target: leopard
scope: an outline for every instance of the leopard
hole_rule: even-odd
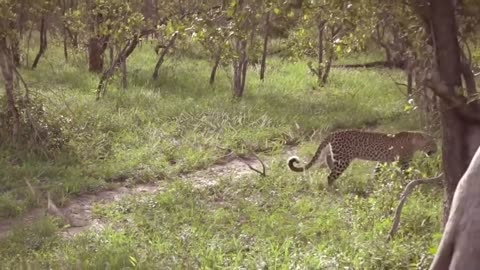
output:
[[[357,159],[377,162],[376,172],[380,164],[391,163],[397,160],[403,172],[408,168],[413,157],[417,151],[424,152],[427,156],[431,156],[437,152],[437,145],[434,138],[430,135],[424,132],[418,131],[401,131],[393,134],[376,131],[371,131],[355,129],[344,129],[335,131],[328,134],[321,142],[311,160],[304,167],[297,167],[296,164],[300,162],[298,156],[291,156],[287,161],[288,168],[295,172],[303,172],[309,169],[316,161],[320,159],[322,167],[328,166],[330,173],[327,178],[330,187],[342,173],[346,170],[353,160]]]

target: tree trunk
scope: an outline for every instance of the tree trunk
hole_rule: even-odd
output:
[[[100,73],[103,71],[104,61],[103,56],[107,46],[107,41],[105,37],[92,37],[89,41],[88,46],[89,72]]]
[[[63,47],[65,62],[68,63],[68,33],[66,24],[64,22],[63,29]],[[66,4],[66,0],[62,0],[61,2],[62,8],[62,12],[64,17],[66,15],[66,11],[67,7]]]
[[[407,95],[409,99],[412,96],[413,92],[413,74],[411,70],[408,70],[407,73]]]
[[[32,33],[33,29],[31,28],[30,27],[29,32],[26,43],[26,56],[25,63],[28,68],[30,61],[29,63],[30,46],[32,35]]]
[[[214,84],[217,70],[221,60],[221,50],[218,51],[215,57],[215,62],[213,67],[211,71],[210,77],[209,84],[212,85]]]
[[[41,20],[40,31],[40,44],[39,51],[32,65],[32,69],[34,69],[36,68],[41,57],[43,55],[47,48],[47,31],[46,20],[45,16],[42,16]]]
[[[108,69],[104,71],[97,87],[97,96],[96,100],[99,100],[103,96],[104,96],[106,92],[107,82],[114,74],[115,70],[124,63],[126,63],[127,59],[135,49],[139,42],[139,36],[134,36],[132,40],[129,41],[119,53],[116,59]]]
[[[164,48],[163,49],[158,61],[155,67],[154,72],[152,76],[153,80],[157,80],[159,75],[159,70],[161,66],[164,61],[164,59],[169,50],[172,48],[175,42],[178,35],[178,32],[175,32],[170,39],[166,47]]]
[[[263,82],[265,76],[266,66],[267,51],[268,47],[269,36],[270,26],[269,28],[270,20],[270,12],[268,12],[266,16],[265,27],[264,40],[263,45],[263,49],[261,63],[260,74],[260,78]]]
[[[333,42],[334,36],[334,31],[332,27],[332,36],[330,40],[327,42],[329,42],[328,47],[329,45],[328,52],[327,60],[325,64],[325,69],[322,76],[321,81],[321,85],[325,85],[327,83],[328,77],[330,72],[333,59],[335,51],[334,50]]]
[[[316,71],[318,83],[318,85],[322,85],[323,69],[323,58],[324,46],[323,48],[324,37],[325,21],[321,21],[318,25],[318,66]]]
[[[123,60],[121,64],[122,78],[122,88],[123,90],[127,90],[128,86],[127,69],[127,60],[125,57],[124,62]]]
[[[13,40],[12,41],[11,48],[12,58],[13,56],[13,61],[16,67],[19,67],[21,64],[20,42],[19,39],[15,39]]]
[[[443,126],[443,164],[445,193],[444,216],[444,225],[447,221],[454,193],[457,186],[458,182],[467,168],[474,154],[480,143],[480,126],[476,123],[469,121],[450,106],[443,100],[440,105],[442,128]],[[431,23],[434,41],[437,67],[438,74],[448,90],[449,95],[455,96],[455,88],[461,87],[461,79],[462,69],[460,60],[461,55],[457,37],[457,27],[454,12],[454,8],[451,0],[430,0],[431,10]]]
[[[7,115],[9,119],[9,123],[11,130],[11,134],[13,142],[16,142],[17,137],[20,130],[20,116],[16,104],[14,89],[14,72],[15,68],[10,51],[9,53],[7,42],[5,38],[0,38],[0,67],[4,81],[5,93],[7,105]]]
[[[236,50],[239,56],[238,59],[233,60],[233,77],[232,88],[234,97],[241,98],[243,95],[245,88],[246,77],[246,73],[248,65],[247,44],[247,39],[240,39],[236,41]]]
[[[65,29],[64,28],[63,39],[63,47],[65,62],[68,63],[68,49],[67,34]]]
[[[114,49],[115,50],[113,45],[109,46],[109,54],[110,66],[112,65],[115,59],[114,53]],[[116,48],[120,51],[119,47]]]
[[[155,5],[159,1],[153,0],[144,0],[143,3],[142,9],[142,13],[146,22],[152,23],[156,21],[156,14],[157,14]]]

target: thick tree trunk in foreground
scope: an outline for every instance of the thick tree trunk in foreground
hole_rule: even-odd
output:
[[[443,129],[443,163],[445,194],[444,217],[444,224],[448,217],[454,193],[457,186],[458,182],[467,168],[476,150],[480,143],[480,126],[478,122],[468,120],[448,103],[444,99],[441,104],[441,118]],[[431,22],[436,54],[437,71],[446,88],[448,93],[451,97],[455,96],[455,88],[461,87],[461,83],[462,68],[460,60],[461,56],[457,35],[457,27],[454,12],[454,8],[451,0],[430,0],[431,8]]]

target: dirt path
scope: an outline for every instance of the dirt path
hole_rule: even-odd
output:
[[[120,200],[128,195],[145,194],[150,194],[160,192],[165,189],[166,183],[160,181],[148,184],[141,184],[130,187],[123,186],[110,190],[102,191],[92,194],[84,194],[72,199],[68,206],[59,209],[62,214],[72,226],[61,232],[64,237],[72,237],[79,233],[88,229],[95,230],[102,230],[107,224],[102,220],[92,216],[92,210],[95,204],[106,204]],[[209,168],[180,176],[183,180],[192,182],[193,186],[204,187],[217,184],[218,178],[229,176],[234,180],[239,179],[246,175],[254,173],[248,166],[246,162],[261,170],[262,166],[259,161],[254,158],[242,159],[232,156],[223,160],[222,164],[218,164]],[[24,215],[17,218],[0,221],[0,239],[9,235],[17,225],[23,226],[31,224],[40,219],[46,212],[45,208],[39,208],[31,211]],[[265,159],[265,164],[268,168],[268,163],[274,158],[272,157]],[[284,155],[290,154],[292,150],[287,150]]]

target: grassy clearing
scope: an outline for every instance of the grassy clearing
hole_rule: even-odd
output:
[[[149,196],[132,196],[120,202],[97,210],[96,214],[110,221],[112,226],[100,233],[92,232],[70,240],[61,240],[54,233],[51,222],[43,221],[33,229],[18,231],[0,250],[2,266],[6,267],[24,264],[40,268],[75,269],[240,269],[265,268],[284,269],[426,269],[432,257],[429,250],[437,244],[438,238],[433,236],[439,226],[439,216],[441,205],[438,195],[440,188],[424,188],[410,199],[404,211],[401,230],[393,242],[385,244],[385,238],[391,225],[391,219],[403,181],[394,182],[385,175],[386,180],[365,182],[369,177],[365,172],[369,170],[368,164],[358,163],[341,178],[336,191],[325,189],[325,171],[318,170],[302,175],[285,172],[283,159],[277,159],[270,163],[269,177],[250,176],[234,182],[227,178],[217,179],[220,183],[206,189],[194,187],[180,180],[170,182],[166,192]]]
[[[338,181],[338,191],[329,191],[324,187],[325,175],[323,171],[314,171],[305,175],[293,174],[285,170],[283,158],[272,162],[268,178],[247,177],[233,184],[228,178],[207,189],[197,189],[179,180],[178,174],[209,166],[229,149],[238,152],[259,151],[269,155],[277,155],[284,144],[300,142],[299,155],[310,155],[322,134],[335,128],[359,128],[379,126],[384,130],[419,129],[415,117],[404,112],[405,99],[390,78],[401,79],[401,75],[392,71],[334,69],[328,86],[321,89],[315,88],[315,78],[309,75],[305,62],[288,63],[278,59],[270,59],[266,81],[259,81],[255,70],[250,70],[246,95],[241,101],[232,100],[227,71],[220,70],[215,87],[208,86],[210,63],[202,59],[170,58],[162,68],[159,81],[154,83],[149,79],[154,65],[152,48],[145,46],[134,53],[128,65],[130,89],[123,92],[116,81],[110,85],[107,96],[99,102],[93,101],[97,78],[86,71],[83,59],[78,55],[67,65],[51,63],[62,63],[60,51],[51,50],[36,72],[24,71],[30,86],[45,103],[46,112],[52,120],[62,123],[67,146],[51,160],[34,153],[19,152],[0,145],[0,184],[2,188],[0,199],[0,217],[15,216],[36,205],[25,184],[25,180],[52,193],[56,202],[63,205],[72,195],[110,185],[116,181],[144,182],[162,179],[168,182],[167,192],[152,196],[135,197],[96,211],[112,223],[112,228],[99,234],[92,233],[70,240],[62,240],[55,234],[56,226],[52,220],[44,220],[32,228],[20,229],[0,247],[0,264],[6,269],[29,264],[37,268],[70,269],[118,269],[124,267],[144,269],[173,268],[288,268],[337,269],[347,266],[359,269],[405,269],[430,257],[428,250],[435,241],[431,236],[439,227],[439,189],[426,188],[412,198],[407,205],[399,238],[387,245],[384,240],[390,225],[390,218],[403,182],[398,182],[393,169],[387,170],[383,181],[370,181],[371,164],[357,163]],[[419,160],[423,174],[434,174],[433,163],[424,164]]]
[[[83,60],[78,54],[69,65],[51,63],[62,63],[60,52],[51,51],[37,71],[23,71],[31,88],[37,92],[38,99],[44,102],[47,116],[63,126],[62,132],[68,140],[65,150],[57,153],[53,161],[34,154],[21,152],[1,145],[0,157],[2,194],[0,198],[0,217],[16,216],[35,204],[26,186],[25,179],[42,189],[52,191],[57,202],[63,204],[70,195],[98,188],[118,179],[131,179],[135,181],[149,181],[161,178],[169,178],[181,172],[186,172],[207,166],[223,155],[226,148],[241,152],[276,149],[287,142],[302,141],[313,133],[338,128],[366,126],[400,121],[406,125],[394,128],[414,127],[413,121],[409,121],[403,112],[404,100],[392,82],[385,75],[373,70],[334,70],[329,87],[322,89],[315,89],[315,78],[308,75],[306,65],[302,62],[291,64],[275,59],[270,60],[268,77],[262,84],[254,70],[250,71],[246,96],[242,101],[232,101],[227,73],[221,70],[214,88],[208,86],[209,62],[201,60],[173,59],[164,64],[159,82],[152,83],[149,76],[154,65],[151,48],[145,46],[132,57],[130,64],[130,89],[126,92],[120,91],[117,83],[113,82],[105,99],[95,103],[94,94],[98,77],[87,73]]]

